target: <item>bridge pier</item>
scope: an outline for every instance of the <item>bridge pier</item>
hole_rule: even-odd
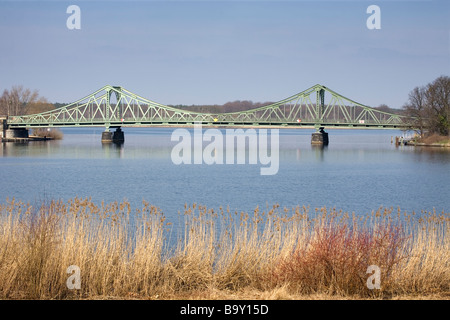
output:
[[[29,140],[29,134],[28,129],[24,128],[5,129],[3,126],[2,140],[7,142],[10,141],[14,142],[27,141]]]
[[[101,142],[104,143],[117,143],[119,144],[124,143],[124,133],[119,126],[114,132],[109,131],[109,128],[108,128],[102,133]]]
[[[317,132],[312,133],[311,142],[312,145],[323,145],[325,146],[329,144],[329,142],[328,133],[324,131],[324,127],[320,127]]]

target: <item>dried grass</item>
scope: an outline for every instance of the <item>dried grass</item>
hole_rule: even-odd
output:
[[[33,130],[33,134],[31,135],[42,138],[47,138],[57,140],[62,140],[64,135],[63,132],[57,129],[54,129],[54,128],[50,130],[47,128],[38,128]]]
[[[450,142],[450,138],[447,136],[442,136],[438,134],[434,133],[419,140],[419,142],[427,144],[449,144]]]
[[[106,299],[112,297],[122,299],[167,299],[189,297],[216,299],[286,299],[328,297],[340,299],[400,297],[450,296],[449,213],[432,211],[409,215],[383,208],[366,215],[353,215],[334,209],[320,208],[310,213],[309,207],[281,208],[277,205],[262,211],[257,207],[252,214],[220,208],[216,211],[199,205],[186,206],[184,212],[179,214],[181,228],[168,224],[164,215],[159,209],[144,201],[142,209],[133,211],[127,201],[96,205],[89,199],[76,198],[66,202],[52,201],[37,207],[13,199],[0,206],[0,299]],[[368,265],[378,265],[381,269],[381,288],[371,290],[366,287]],[[68,289],[66,282],[69,277],[67,267],[77,265],[81,271],[81,289]],[[171,247],[167,236],[176,233],[176,243]]]

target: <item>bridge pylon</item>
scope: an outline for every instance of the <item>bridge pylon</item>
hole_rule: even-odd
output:
[[[314,110],[315,114],[315,122],[314,127],[316,132],[312,133],[311,140],[311,145],[324,145],[322,146],[328,145],[329,141],[328,137],[328,133],[324,131],[324,127],[322,126],[322,122],[324,118],[325,108],[325,90],[323,86],[316,86],[315,90],[316,92],[316,102]]]
[[[105,92],[106,90],[106,97],[105,116],[104,120],[105,130],[102,134],[101,141],[103,143],[116,143],[120,144],[124,143],[124,132],[122,131],[120,126],[118,127],[115,126],[111,127],[111,122],[117,122],[117,120],[123,118],[122,97],[122,87],[118,86],[107,86]],[[111,96],[114,94],[116,98],[116,104],[111,106]],[[114,132],[110,131],[110,128],[117,128]]]
[[[316,116],[316,122],[319,123],[323,118],[325,106],[325,90],[321,87],[317,87],[316,90],[316,106],[315,110]]]

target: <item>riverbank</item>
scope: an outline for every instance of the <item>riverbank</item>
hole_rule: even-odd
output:
[[[410,139],[405,141],[405,145],[417,146],[426,147],[446,147],[446,148],[450,147],[450,138],[448,137],[441,136],[437,135],[433,135],[431,136],[426,138],[418,139]]]
[[[450,142],[440,143],[427,143],[411,141],[407,141],[406,140],[405,145],[423,147],[441,147],[450,148]]]
[[[334,209],[322,208],[311,210],[307,207],[281,208],[277,205],[265,211],[256,208],[253,213],[234,212],[221,208],[214,210],[198,205],[186,206],[179,215],[180,225],[176,226],[166,223],[164,214],[157,208],[145,202],[141,209],[133,209],[128,202],[95,204],[89,199],[74,199],[67,202],[52,201],[38,207],[14,200],[0,205],[0,299],[331,299],[423,299],[448,298],[450,290],[450,253],[449,213],[434,211],[408,214],[384,207],[364,215],[356,215]],[[173,239],[175,246],[167,245]]]

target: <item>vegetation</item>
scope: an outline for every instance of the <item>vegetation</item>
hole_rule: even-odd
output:
[[[425,137],[417,139],[418,140],[414,142],[418,142],[420,146],[420,144],[424,144],[430,146],[435,146],[440,145],[445,146],[450,145],[450,137],[440,136],[442,135],[436,134],[432,134],[430,135],[426,135]]]
[[[58,129],[52,128],[53,129],[45,128],[37,128],[33,130],[33,132],[32,136],[40,137],[41,138],[48,138],[56,140],[62,140],[64,135],[62,131]]]
[[[373,108],[380,111],[389,113],[394,114],[404,115],[403,114],[403,110],[401,109],[392,108],[386,105],[386,104],[382,104],[377,107]]]
[[[145,202],[142,208],[134,212],[127,201],[97,205],[89,199],[75,198],[67,202],[53,201],[37,207],[13,199],[0,206],[0,298],[5,299],[162,299],[185,298],[227,299],[323,298],[367,298],[398,297],[409,298],[435,296],[447,298],[450,291],[449,213],[426,212],[408,214],[384,208],[362,216],[325,208],[311,210],[307,207],[281,208],[277,205],[262,211],[257,207],[252,214],[234,212],[221,208],[216,211],[199,205],[185,206],[184,212],[179,214],[180,226],[170,225],[159,209]],[[366,281],[370,275],[366,273],[369,265],[377,265],[381,270],[380,289],[368,289]],[[73,265],[79,266],[81,279],[80,289],[69,289],[67,268]]]
[[[22,115],[35,114],[53,110],[67,105],[64,103],[50,103],[45,97],[39,96],[38,90],[33,90],[25,88],[21,85],[17,85],[9,89],[5,89],[0,97],[0,116],[15,115]]]
[[[247,100],[238,100],[228,102],[223,105],[189,105],[191,106],[185,105],[171,105],[171,107],[192,111],[198,112],[209,113],[225,113],[243,111],[261,107],[266,106],[274,102],[263,102],[265,103],[255,102],[257,103]]]
[[[424,86],[414,88],[410,93],[408,102],[405,104],[404,108],[406,115],[413,117],[416,119],[412,126],[417,129],[418,134],[423,138],[431,135],[450,136],[450,77],[446,76],[440,76],[432,82]]]
[[[22,115],[38,113],[54,109],[53,104],[49,103],[46,98],[40,97],[37,90],[33,90],[23,88],[23,86],[13,86],[11,90],[5,89],[0,97],[0,115]]]

